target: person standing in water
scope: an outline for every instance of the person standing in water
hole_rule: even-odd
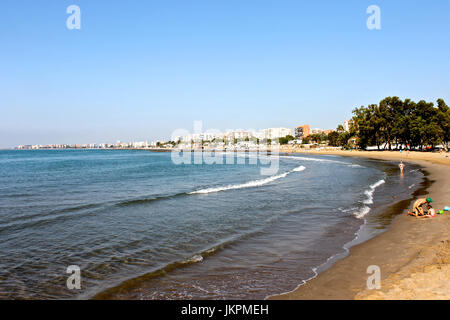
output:
[[[402,159],[399,165],[400,170],[401,174],[403,174],[405,165],[404,166]]]

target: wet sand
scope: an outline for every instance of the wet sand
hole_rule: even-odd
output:
[[[380,235],[350,249],[350,254],[345,258],[338,261],[325,271],[292,292],[272,297],[269,299],[287,299],[291,300],[300,299],[397,299],[450,299],[450,211],[435,218],[421,219],[407,216],[407,210],[403,210],[394,220],[388,230]],[[434,199],[433,207],[438,210],[450,205],[450,159],[443,154],[412,152],[401,152],[326,151],[311,151],[307,154],[328,154],[346,156],[366,157],[375,159],[390,160],[403,160],[407,167],[409,163],[415,163],[423,166],[431,183],[427,190],[427,195]],[[367,282],[369,275],[366,269],[372,265],[379,266],[381,271],[381,289],[367,289]],[[295,149],[286,148],[282,152],[301,152]]]

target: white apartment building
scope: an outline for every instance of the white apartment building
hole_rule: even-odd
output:
[[[228,140],[238,139],[239,140],[243,140],[252,138],[256,136],[256,133],[252,131],[250,131],[238,129],[238,130],[229,131],[225,134],[225,138]]]
[[[280,127],[278,128],[270,128],[262,130],[261,135],[263,139],[277,139],[288,136],[289,135],[293,135],[293,130],[288,128]]]
[[[133,148],[147,148],[148,146],[148,142],[146,141],[143,141],[139,142],[133,142],[132,145]]]
[[[353,122],[353,120],[345,120],[343,126],[345,131],[348,132],[350,131],[350,127],[352,126]]]
[[[216,132],[195,133],[182,137],[182,141],[184,144],[188,144],[194,141],[194,143],[198,143],[202,141],[213,141],[214,139],[232,142],[235,138],[239,141],[244,141],[247,139],[251,140],[256,139],[276,139],[284,137],[288,135],[293,135],[293,130],[288,128],[281,127],[279,128],[271,128],[258,131],[237,129],[238,130],[230,130],[224,133]]]

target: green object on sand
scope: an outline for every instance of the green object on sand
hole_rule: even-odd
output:
[[[439,210],[439,214],[444,214],[444,210]]]

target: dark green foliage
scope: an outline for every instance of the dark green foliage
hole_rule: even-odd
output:
[[[381,149],[386,149],[391,150],[393,145],[403,145],[410,149],[418,149],[422,150],[427,146],[433,148],[437,145],[442,144],[448,151],[450,112],[449,108],[441,98],[437,102],[437,107],[432,103],[422,100],[416,103],[408,99],[403,101],[397,97],[387,97],[377,105],[362,106],[353,110],[353,125],[351,129],[350,136],[356,136],[358,147],[365,150],[369,146],[374,145]]]
[[[288,144],[289,141],[295,140],[295,137],[291,136],[292,135],[288,135],[285,137],[279,138],[279,144],[283,145]]]
[[[335,147],[339,146],[339,138],[340,134],[338,132],[334,131],[328,134],[328,144]]]

